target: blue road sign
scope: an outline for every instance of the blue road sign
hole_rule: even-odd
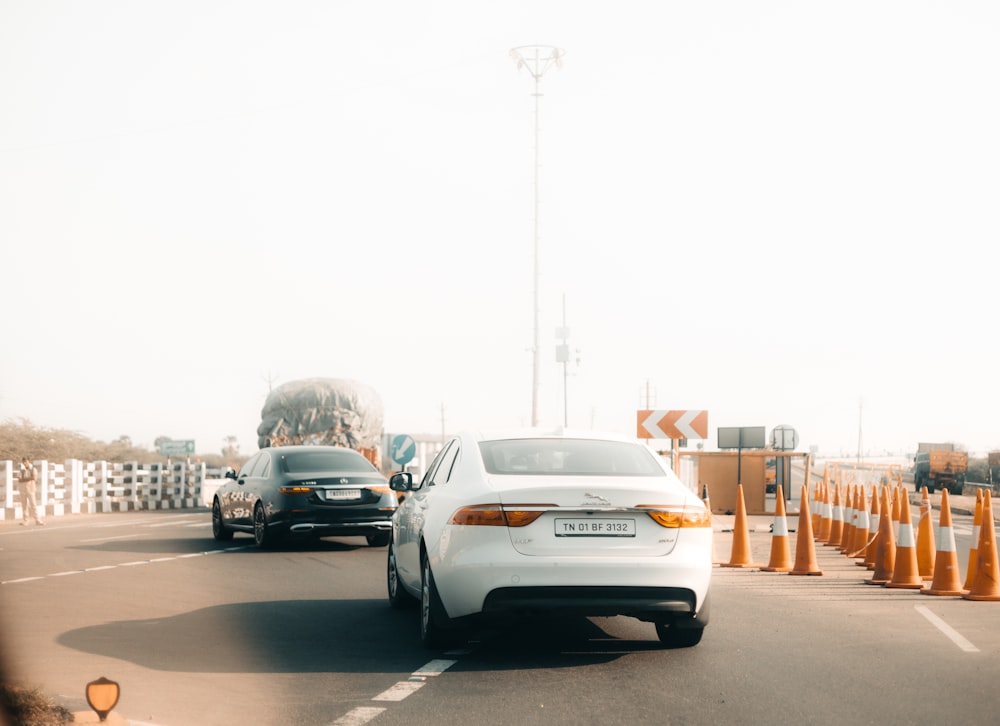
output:
[[[416,447],[415,442],[411,436],[407,435],[397,435],[392,439],[390,449],[390,454],[393,461],[401,465],[405,465],[414,458],[416,451]]]

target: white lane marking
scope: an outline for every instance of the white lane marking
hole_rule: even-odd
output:
[[[115,528],[133,525],[144,526],[166,526],[164,525],[151,525],[145,524],[146,520],[133,518],[106,522],[97,522],[92,520],[82,521],[74,523],[62,522],[60,516],[47,521],[56,523],[48,531],[64,531],[78,529],[85,529],[92,530],[106,528]],[[26,531],[19,528],[5,529],[0,532],[0,536],[19,535]],[[108,513],[99,515],[82,515],[89,517],[119,516]],[[173,515],[177,517],[183,517],[190,521],[190,515]],[[40,532],[39,529],[31,528],[31,532]],[[207,521],[206,526],[211,523]]]
[[[111,522],[106,523],[86,524],[75,525],[74,527],[82,527],[89,526],[95,528],[116,528],[134,525],[145,526],[145,520],[137,519],[130,519],[130,520]]]
[[[143,525],[146,527],[151,528],[155,528],[177,526],[191,526],[196,523],[195,520],[184,520],[180,521],[164,522],[160,523],[150,524]]]
[[[100,543],[121,540],[129,540],[147,536],[143,534],[136,534],[134,535],[127,535],[112,537],[99,538],[83,539],[79,541],[82,543],[89,544],[96,543]]]
[[[429,662],[411,675],[416,676],[436,676],[442,673],[458,661],[443,659],[436,659]]]
[[[926,606],[918,605],[914,608],[961,649],[966,652],[978,652],[980,650],[943,620],[933,613]]]
[[[425,685],[425,681],[404,681],[397,683],[385,691],[374,697],[372,701],[401,701]]]
[[[120,567],[130,567],[162,562],[166,562],[227,552],[234,552],[249,549],[250,545],[243,547],[238,547],[174,556],[126,562],[113,565],[96,566],[78,570],[50,573],[43,576],[33,576],[4,581],[0,581],[0,585],[4,585],[21,583],[44,579],[48,577],[59,577],[113,569]]]
[[[371,699],[377,702],[400,702],[424,686],[428,677],[436,677],[454,665],[458,661],[447,659],[434,659],[412,673],[408,681],[399,682]],[[380,708],[361,707],[354,709],[344,716],[334,722],[333,726],[360,726],[381,713],[386,709]]]
[[[387,709],[379,707],[356,707],[340,718],[333,722],[332,726],[362,726],[376,717]]]

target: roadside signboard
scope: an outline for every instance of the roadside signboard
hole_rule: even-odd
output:
[[[390,449],[390,455],[393,461],[404,466],[414,458],[416,451],[416,444],[413,438],[408,435],[402,434],[394,437],[391,442]]]
[[[158,446],[159,455],[167,456],[190,455],[195,453],[195,440],[160,440]]]
[[[723,449],[764,448],[766,444],[766,428],[761,426],[753,427],[721,427],[717,429],[718,439],[718,448]]]
[[[638,410],[637,415],[637,438],[665,438],[678,440],[689,439],[707,439],[708,427],[708,412],[704,410]]]

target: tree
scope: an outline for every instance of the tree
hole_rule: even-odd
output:
[[[237,437],[230,435],[223,438],[224,445],[221,452],[222,454],[227,460],[239,458],[239,446]]]

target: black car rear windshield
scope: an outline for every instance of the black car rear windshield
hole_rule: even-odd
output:
[[[507,475],[639,476],[666,476],[652,453],[640,445],[622,442],[582,439],[517,439],[486,441],[478,443],[486,470],[490,474]]]
[[[374,467],[361,455],[349,449],[344,449],[339,451],[311,451],[282,453],[281,458],[284,471],[288,473],[308,473],[328,471],[335,472],[359,472],[370,473],[375,471]]]

